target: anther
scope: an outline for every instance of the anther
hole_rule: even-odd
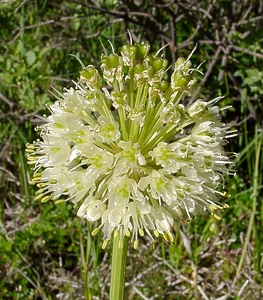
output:
[[[34,199],[35,200],[39,200],[40,199],[44,196],[42,192],[41,194],[37,195]]]
[[[153,230],[155,231],[153,232],[156,238],[160,237],[159,236],[159,232],[157,230]]]
[[[137,250],[138,249],[138,245],[139,243],[137,239],[136,239],[133,244],[134,249]]]
[[[99,232],[99,228],[95,228],[91,233],[92,236],[94,236]]]
[[[56,199],[55,204],[60,204],[66,202],[64,200],[60,199],[58,200],[57,201]]]
[[[39,194],[43,193],[44,189],[39,189],[35,194],[35,195],[39,195]]]
[[[30,149],[34,150],[35,148],[35,146],[31,144],[26,144],[26,148],[29,149]]]
[[[40,200],[42,201],[40,202],[44,203],[50,200],[52,198],[50,196],[46,196]]]
[[[144,232],[142,228],[139,228],[139,232],[140,236],[144,237],[142,236],[144,236]]]
[[[215,219],[220,220],[221,220],[221,217],[216,214],[212,214]]]
[[[102,249],[105,249],[107,247],[108,241],[109,240],[104,240],[102,245]]]

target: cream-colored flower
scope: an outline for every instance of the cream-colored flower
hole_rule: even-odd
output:
[[[173,242],[173,224],[181,219],[190,219],[194,216],[209,211],[218,219],[221,209],[227,206],[219,203],[218,196],[223,193],[215,191],[221,188],[223,174],[228,172],[227,166],[230,162],[223,149],[227,136],[234,135],[219,119],[219,109],[214,105],[218,99],[207,102],[199,100],[187,107],[180,102],[182,97],[190,94],[195,80],[194,71],[191,67],[190,58],[178,58],[170,79],[167,73],[167,62],[158,52],[150,54],[148,44],[124,45],[120,54],[102,55],[101,73],[91,64],[82,70],[80,78],[75,87],[65,91],[58,101],[50,106],[51,115],[46,118],[46,123],[39,128],[41,138],[32,144],[27,145],[28,160],[34,169],[32,182],[40,188],[35,197],[43,202],[50,200],[58,202],[70,200],[77,206],[77,216],[86,219],[95,226],[94,234],[101,228],[104,235],[104,247],[115,229],[119,229],[122,237],[129,236],[137,249],[138,243],[138,236],[147,233],[153,240],[160,236],[169,241]]]

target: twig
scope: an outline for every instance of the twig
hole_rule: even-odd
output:
[[[240,22],[244,21],[245,19],[246,21],[247,16],[248,16],[252,9],[253,8],[251,4],[250,4],[244,15],[242,17]]]
[[[243,19],[236,24],[236,26],[245,25],[251,22],[256,22],[262,20],[263,20],[263,16],[257,16],[255,17],[247,20],[243,20]]]
[[[144,296],[142,292],[135,287],[133,287],[133,290],[144,300],[150,300],[153,298],[148,298],[145,296]]]
[[[223,78],[225,70],[224,70],[227,64],[229,52],[230,52],[230,47],[228,47],[230,46],[226,47],[226,49],[225,49],[223,57],[221,61],[220,72],[218,76],[218,81],[221,81]]]
[[[172,49],[171,53],[172,55],[172,59],[173,65],[175,64],[176,56],[177,56],[176,53],[176,24],[175,24],[173,19],[170,20],[171,31],[171,35],[172,45],[171,43]]]
[[[13,108],[14,104],[13,102],[4,95],[1,93],[0,94],[0,99],[1,99],[7,104],[8,104],[11,109]]]
[[[249,283],[249,280],[247,279],[242,286],[237,295],[239,298],[241,296],[244,291],[246,287]]]
[[[251,51],[247,49],[243,48],[233,45],[230,46],[230,47],[235,50],[241,52],[242,52],[249,55],[263,59],[263,54],[261,54],[257,52]]]
[[[202,288],[201,287],[200,285],[197,285],[197,288],[204,300],[209,300],[209,299]]]

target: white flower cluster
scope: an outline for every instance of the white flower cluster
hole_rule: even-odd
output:
[[[173,226],[176,221],[183,219],[190,219],[195,215],[210,211],[216,218],[220,218],[220,210],[228,205],[219,204],[217,197],[222,193],[215,191],[223,181],[223,173],[227,173],[228,158],[225,154],[222,146],[226,143],[226,138],[233,134],[218,120],[219,108],[214,105],[218,99],[207,102],[199,100],[187,107],[180,103],[182,96],[190,94],[194,81],[194,72],[189,59],[178,58],[170,79],[167,73],[167,60],[157,53],[150,55],[148,43],[122,46],[121,55],[115,53],[101,56],[101,75],[95,67],[90,65],[83,69],[79,80],[74,87],[59,95],[59,100],[50,107],[51,114],[40,128],[41,132],[41,139],[27,145],[28,161],[33,165],[34,171],[32,182],[39,187],[35,197],[43,202],[53,200],[57,203],[70,200],[78,207],[77,215],[95,224],[94,234],[101,228],[104,235],[104,248],[115,229],[119,229],[122,237],[129,236],[137,249],[139,235],[143,236],[145,231],[153,240],[161,235],[168,241],[173,242]]]

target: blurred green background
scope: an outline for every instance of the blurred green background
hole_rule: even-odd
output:
[[[210,216],[195,219],[189,224],[178,224],[175,229],[176,241],[173,247],[161,241],[153,250],[149,240],[141,240],[139,250],[130,249],[127,265],[127,283],[125,299],[218,299],[263,299],[262,285],[263,251],[262,211],[263,163],[263,84],[262,19],[263,7],[262,1],[237,0],[199,1],[195,0],[163,1],[146,0],[122,1],[107,0],[42,1],[0,1],[0,245],[0,299],[108,299],[111,245],[105,251],[101,249],[101,237],[91,238],[88,225],[77,217],[73,207],[69,204],[56,205],[51,203],[41,204],[33,200],[35,189],[28,183],[31,173],[26,163],[25,144],[37,138],[34,127],[42,123],[42,115],[48,112],[46,106],[56,100],[50,93],[51,85],[59,90],[73,85],[71,80],[78,78],[81,67],[76,57],[80,58],[85,65],[92,64],[98,67],[103,45],[110,50],[109,39],[116,49],[129,40],[127,28],[135,41],[148,41],[154,51],[169,43],[164,52],[171,65],[180,56],[187,57],[197,43],[197,48],[192,58],[193,65],[197,66],[204,61],[201,69],[205,75],[200,77],[192,98],[211,99],[222,95],[226,96],[219,105],[232,107],[223,112],[223,120],[239,131],[238,136],[230,140],[226,150],[239,153],[231,167],[237,174],[226,179],[229,209],[225,210],[222,220],[217,222]]]

